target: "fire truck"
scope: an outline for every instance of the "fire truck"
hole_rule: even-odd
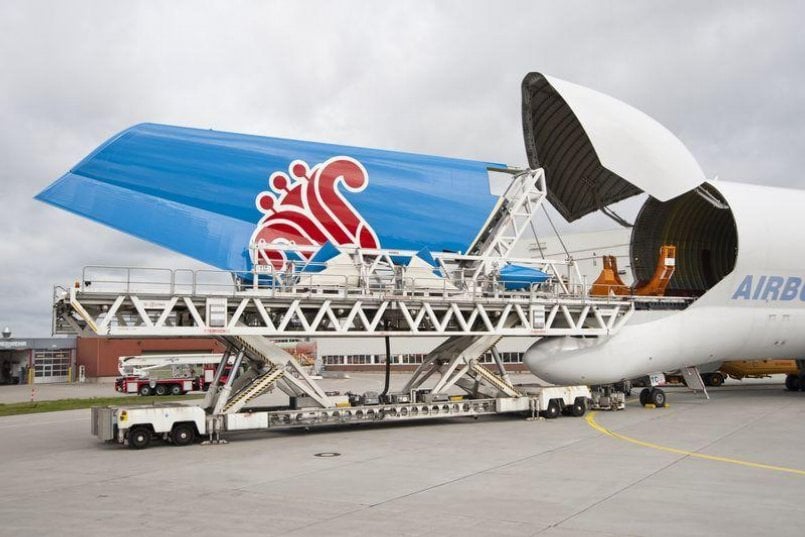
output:
[[[191,391],[206,391],[214,378],[216,368],[223,357],[219,354],[159,354],[157,355],[125,356],[120,357],[118,367],[121,376],[117,377],[115,383],[115,390],[122,393],[136,393],[143,396],[158,395],[183,395]],[[225,371],[224,376],[228,376],[231,369],[231,359]]]

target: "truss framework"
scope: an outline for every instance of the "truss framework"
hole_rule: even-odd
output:
[[[600,336],[614,333],[627,321],[634,309],[633,301],[618,298],[554,299],[541,298],[514,300],[510,297],[468,300],[464,297],[431,299],[418,297],[378,296],[331,298],[324,296],[301,297],[296,295],[263,297],[246,292],[229,296],[152,295],[89,293],[73,288],[54,303],[55,332],[124,337],[152,336],[173,337],[196,336],[259,335],[272,338],[293,337],[354,336],[554,336],[577,335]]]
[[[523,234],[534,217],[536,212],[547,197],[547,190],[544,170],[540,168],[532,170],[526,170],[514,176],[506,191],[500,198],[498,203],[467,253],[488,257],[496,257],[503,260],[508,259],[515,245]],[[482,271],[487,263],[482,263],[478,270]]]

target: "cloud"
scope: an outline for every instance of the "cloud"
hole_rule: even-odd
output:
[[[513,165],[525,164],[520,122],[519,82],[527,71],[539,70],[604,91],[651,114],[684,139],[709,175],[786,186],[797,185],[805,99],[802,95],[805,43],[797,25],[803,10],[795,1],[762,5],[750,2],[392,2],[35,2],[10,0],[0,4],[0,116],[5,121],[0,133],[0,188],[4,227],[0,250],[4,267],[0,276],[0,324],[11,326],[19,336],[49,333],[51,284],[69,284],[87,263],[198,267],[194,262],[34,201],[32,197],[111,135],[135,123],[147,121],[506,162]],[[598,216],[584,218],[576,228],[589,229],[612,224]],[[634,213],[637,204],[627,201],[623,210]]]

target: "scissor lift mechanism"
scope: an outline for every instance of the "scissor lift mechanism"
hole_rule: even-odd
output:
[[[479,361],[504,336],[604,336],[618,331],[635,309],[631,297],[590,297],[584,284],[572,279],[573,260],[517,260],[534,265],[553,276],[549,283],[509,292],[495,280],[495,269],[510,259],[511,249],[546,196],[543,170],[530,170],[516,175],[470,251],[480,255],[434,254],[442,272],[424,286],[421,275],[408,280],[389,265],[391,258],[407,252],[354,249],[352,258],[360,268],[358,281],[345,277],[343,284],[319,284],[302,269],[266,274],[266,270],[237,276],[226,285],[204,283],[212,271],[192,271],[98,267],[86,269],[81,281],[69,289],[58,289],[54,297],[54,332],[119,337],[214,337],[224,342],[235,359],[234,371],[245,364],[245,372],[219,385],[227,359],[221,361],[215,379],[201,406],[205,418],[195,417],[196,429],[214,439],[227,430],[453,416],[541,410],[538,398],[511,384],[500,360],[498,374],[484,368]],[[289,353],[270,342],[273,338],[324,337],[360,337],[377,336],[446,337],[423,361],[403,390],[376,405],[342,407],[318,385]],[[244,414],[245,404],[276,387],[290,396],[293,408]],[[450,400],[446,393],[453,387],[462,388],[470,400]],[[113,426],[94,424],[95,429],[111,430],[122,427],[119,421]],[[422,387],[434,378],[436,383],[428,391]],[[115,436],[120,440],[126,435],[118,430]],[[99,410],[93,416],[111,416]]]

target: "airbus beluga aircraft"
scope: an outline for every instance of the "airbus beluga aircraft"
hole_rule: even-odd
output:
[[[641,193],[649,195],[633,225],[630,257],[636,283],[650,280],[661,246],[676,247],[675,270],[664,294],[690,298],[682,306],[660,307],[657,301],[637,308],[626,325],[612,335],[586,338],[543,338],[528,349],[524,363],[539,377],[558,384],[607,385],[650,374],[729,359],[805,357],[805,255],[799,247],[805,240],[805,195],[802,191],[706,179],[694,157],[672,133],[641,112],[601,93],[535,72],[523,80],[523,125],[530,168],[544,168],[549,202],[570,222],[599,210],[624,223],[608,206]],[[256,260],[252,244],[297,245],[309,260],[328,247],[355,246],[371,249],[468,252],[500,202],[490,187],[488,170],[503,168],[502,164],[142,123],[113,136],[36,197],[41,200],[233,273],[248,273],[258,262],[283,267],[286,253],[279,248]]]
[[[530,73],[523,81],[523,115],[527,154],[531,165],[545,168],[550,202],[569,222],[595,211],[608,211],[608,205],[643,192],[649,194],[633,225],[630,243],[631,264],[635,283],[650,280],[659,249],[664,245],[676,246],[675,270],[664,294],[692,298],[692,302],[684,309],[638,309],[618,334],[593,338],[551,338],[538,341],[527,350],[524,360],[531,372],[553,383],[613,384],[619,381],[729,359],[805,357],[805,254],[800,246],[805,238],[805,191],[707,179],[692,155],[675,136],[649,116],[605,94],[537,73]]]

